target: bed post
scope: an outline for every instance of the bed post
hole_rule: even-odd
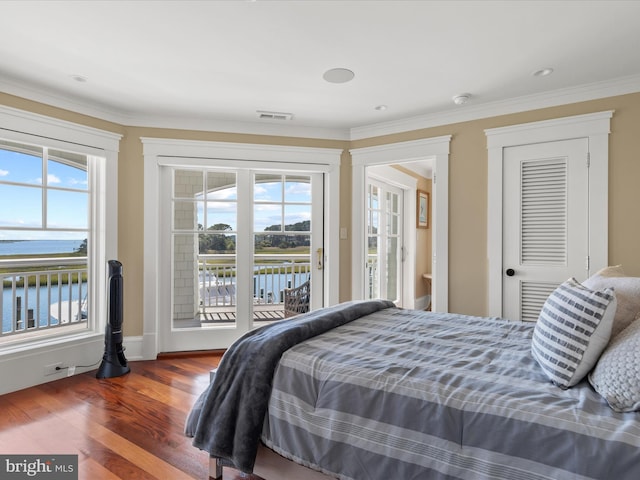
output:
[[[223,475],[223,467],[220,459],[216,457],[209,457],[209,480],[221,480]]]

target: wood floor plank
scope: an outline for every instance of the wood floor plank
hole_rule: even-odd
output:
[[[3,453],[37,454],[70,453],[78,455],[80,479],[114,480],[179,479],[208,479],[208,456],[194,447],[189,439],[183,435],[184,423],[192,405],[209,382],[209,371],[219,363],[222,352],[214,352],[209,355],[201,352],[195,357],[169,358],[146,362],[130,362],[131,372],[121,377],[97,380],[94,371],[62,379],[28,389],[0,396],[0,443]],[[247,479],[232,469],[225,469],[225,480]]]

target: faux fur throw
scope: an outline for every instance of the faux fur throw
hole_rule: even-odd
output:
[[[395,306],[391,301],[371,300],[344,303],[308,313],[262,327],[247,333],[230,347],[223,357],[213,381],[197,400],[186,421],[185,434],[193,439],[193,445],[222,460],[223,464],[252,474],[271,389],[273,376],[278,361],[284,352],[298,343],[373,312]]]

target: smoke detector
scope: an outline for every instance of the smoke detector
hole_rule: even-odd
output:
[[[256,113],[260,119],[275,120],[292,120],[294,114],[279,112],[265,111],[257,110]]]
[[[468,102],[471,96],[471,94],[467,93],[462,93],[464,94],[459,94],[452,97],[453,102],[457,105],[462,105]]]

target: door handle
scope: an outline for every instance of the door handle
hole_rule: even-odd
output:
[[[506,275],[510,277],[515,275],[515,270],[511,268],[508,268],[505,273],[506,273]]]
[[[322,248],[318,248],[316,254],[317,252],[317,268],[318,270],[322,270],[323,268],[323,250]]]

